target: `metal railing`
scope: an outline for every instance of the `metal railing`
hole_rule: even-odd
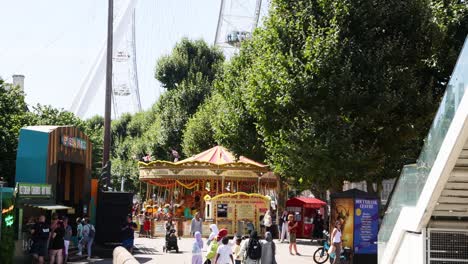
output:
[[[402,208],[406,206],[416,206],[429,174],[440,150],[443,141],[451,124],[459,104],[468,86],[468,36],[451,77],[440,105],[425,141],[420,155],[416,164],[405,166],[402,171],[397,183],[390,198],[385,215],[380,228],[378,238],[379,244],[385,246],[389,239],[399,216]]]

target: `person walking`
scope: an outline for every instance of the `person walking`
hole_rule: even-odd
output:
[[[146,218],[144,212],[142,211],[141,210],[139,215],[138,213],[139,232],[139,237],[145,237],[146,235],[145,228],[145,222]]]
[[[272,218],[270,210],[267,210],[266,215],[265,213],[264,219],[263,219],[266,232],[271,232],[272,220]]]
[[[335,252],[335,257],[333,261],[333,264],[337,264],[341,262],[340,258],[341,254],[342,244],[342,233],[341,228],[342,224],[340,220],[338,220],[335,222],[335,226],[332,232],[331,236],[331,240],[335,249],[334,254]]]
[[[137,227],[137,226],[132,220],[132,216],[130,213],[127,217],[127,221],[126,222],[121,229],[122,233],[122,246],[128,250],[131,254],[133,252],[134,242],[134,232]]]
[[[288,212],[286,211],[285,210],[280,218],[279,223],[279,225],[281,230],[280,234],[281,234],[279,239],[282,244],[285,240],[286,238],[287,240],[289,236],[288,229]]]
[[[211,224],[210,227],[211,232],[209,236],[207,242],[208,247],[212,241],[216,239],[217,236],[219,231],[218,232],[218,228],[216,224]]]
[[[218,247],[217,251],[217,255],[215,260],[215,264],[234,264],[234,261],[232,249],[230,245],[228,245],[229,241],[229,238],[226,236],[222,238],[222,245]]]
[[[201,217],[199,212],[197,212],[191,222],[191,231],[190,231],[193,236],[196,232],[198,232],[202,233],[202,227],[203,221]]]
[[[145,214],[144,225],[144,236],[149,238],[153,237],[151,235],[151,218],[149,214],[147,213]]]
[[[215,264],[215,257],[217,256],[217,252],[221,239],[225,237],[228,233],[226,229],[221,229],[218,233],[216,237],[212,239],[212,241],[209,246],[206,256],[206,261],[203,263],[208,264]],[[216,229],[217,231],[217,226]]]
[[[265,235],[265,240],[262,244],[262,248],[261,263],[264,264],[277,264],[275,256],[276,252],[276,246],[273,240],[273,238],[271,232],[266,232]]]
[[[244,256],[244,264],[259,264],[261,260],[262,252],[262,246],[259,240],[258,234],[257,231],[253,231],[252,233],[251,231],[250,237],[246,240],[241,249],[241,255]]]
[[[79,242],[78,248],[79,250],[78,255],[81,256],[83,248],[86,244],[87,248],[87,259],[90,260],[92,255],[92,245],[94,240],[95,234],[95,227],[91,224],[90,223],[88,218],[85,218],[83,227],[82,236],[83,236],[80,243]]]
[[[64,259],[64,263],[67,263],[68,257],[68,252],[73,232],[72,227],[69,225],[68,220],[69,222],[68,217],[65,216],[63,219],[64,235],[64,253],[63,251]]]
[[[38,222],[34,226],[31,231],[33,243],[31,248],[31,252],[33,257],[33,263],[43,264],[45,256],[47,255],[49,234],[50,234],[50,229],[49,225],[45,223],[46,219],[44,215],[40,215]]]
[[[76,220],[77,230],[77,237],[76,244],[74,245],[79,245],[80,242],[82,238],[82,234],[83,228],[82,220],[79,216]]]
[[[192,264],[202,264],[202,256],[203,242],[201,233],[197,231],[194,235],[195,239],[195,240],[192,247]]]
[[[294,255],[292,251],[293,248],[296,253],[296,255],[300,256],[300,255],[297,250],[296,239],[297,230],[298,224],[295,220],[293,215],[289,213],[288,217],[288,221],[289,241],[289,251],[291,255]]]
[[[235,264],[241,264],[242,260],[241,251],[241,246],[242,238],[238,237],[236,239],[236,244],[233,251],[234,255]]]
[[[65,230],[63,224],[63,222],[61,221],[56,220],[54,223],[54,228],[51,232],[50,235],[49,250],[50,264],[63,264],[63,250],[65,246],[64,244],[64,240]]]

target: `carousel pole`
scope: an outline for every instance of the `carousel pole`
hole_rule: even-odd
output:
[[[222,176],[222,189],[221,193],[224,193],[225,189],[225,178],[226,177]]]

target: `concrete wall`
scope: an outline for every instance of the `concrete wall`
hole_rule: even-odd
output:
[[[415,263],[424,263],[425,260],[424,255],[424,235],[422,234],[409,233],[405,233],[401,242],[400,246],[393,263],[395,264],[402,263],[400,264]]]
[[[120,247],[116,247],[113,252],[113,264],[139,264],[139,262],[123,247],[119,246]]]

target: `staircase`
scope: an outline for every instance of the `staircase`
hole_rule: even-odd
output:
[[[416,164],[407,165],[403,169],[394,190],[379,231],[378,242],[379,263],[460,263],[457,259],[437,258],[432,262],[430,250],[431,240],[430,234],[435,227],[448,234],[456,230],[468,227],[468,162],[468,93],[464,94],[468,87],[468,38],[467,38],[452,75],[437,113]],[[446,252],[457,245],[451,242],[460,240],[447,239],[446,243],[436,248]]]

